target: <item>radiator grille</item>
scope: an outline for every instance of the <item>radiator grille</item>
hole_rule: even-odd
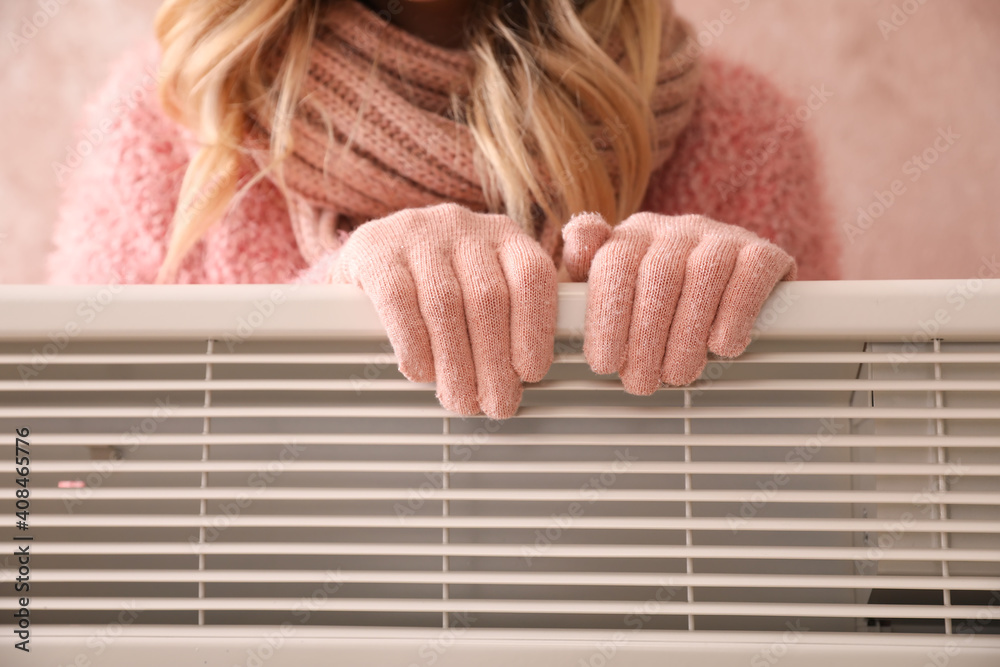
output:
[[[648,398],[626,396],[614,377],[595,377],[585,365],[575,338],[560,340],[558,360],[546,380],[527,389],[519,417],[504,423],[448,415],[436,402],[431,388],[401,378],[385,342],[358,335],[281,337],[263,331],[236,341],[221,336],[119,339],[106,335],[75,338],[55,354],[44,355],[45,338],[0,341],[0,426],[5,434],[30,426],[34,623],[108,623],[128,609],[135,624],[521,628],[731,631],[888,631],[957,633],[977,622],[980,632],[992,632],[1000,600],[1000,351],[996,330],[959,341],[826,336],[818,329],[798,338],[762,336],[739,360],[714,360],[695,386],[664,389]],[[16,576],[9,556],[2,577]]]

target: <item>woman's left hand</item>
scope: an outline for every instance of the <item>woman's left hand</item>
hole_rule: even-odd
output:
[[[565,263],[572,279],[589,283],[583,354],[596,374],[619,373],[627,393],[649,396],[663,383],[679,386],[694,382],[706,365],[708,350],[723,357],[736,357],[749,345],[753,324],[772,288],[781,280],[793,280],[797,269],[794,259],[778,246],[741,227],[721,223],[699,215],[672,216],[643,212],[634,214],[613,229],[599,214],[585,213],[574,216],[563,229]]]

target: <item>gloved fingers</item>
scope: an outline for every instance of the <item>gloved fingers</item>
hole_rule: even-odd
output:
[[[419,305],[414,281],[408,269],[400,265],[389,265],[377,271],[362,272],[359,276],[359,285],[370,298],[378,313],[397,357],[401,373],[413,382],[433,382],[435,378],[434,363],[430,339]]]
[[[509,239],[500,246],[498,256],[510,295],[510,344],[512,365],[519,377],[526,382],[537,382],[545,376],[551,365],[553,358],[557,303],[557,274],[552,259],[536,242],[522,233]]]
[[[771,244],[756,243],[745,246],[741,249],[731,278],[722,297],[709,337],[708,346],[712,352],[724,357],[735,357],[742,353],[750,342],[752,328],[767,298],[777,283],[790,275],[794,277],[795,263],[793,258],[778,247]]]
[[[492,244],[470,241],[461,242],[454,250],[454,268],[463,295],[466,321],[475,369],[478,404],[486,415],[494,419],[507,419],[516,413],[523,391],[520,379],[514,371],[511,358],[511,300],[506,279]]]
[[[610,237],[612,233],[612,228],[600,214],[587,212],[574,215],[562,228],[562,235],[564,240],[562,258],[571,279],[575,282],[582,282],[587,281],[594,257],[598,251]]]
[[[470,415],[479,413],[473,357],[466,322],[466,316],[462,291],[449,257],[443,250],[436,248],[422,248],[410,255],[411,264],[421,313],[428,330],[433,356],[438,398],[445,408],[457,413]]]
[[[658,240],[651,246],[639,267],[631,325],[629,332],[624,365],[620,373],[624,388],[629,393],[639,395],[651,395],[659,387],[663,362],[669,333],[678,301],[683,287],[688,256],[696,245],[696,239],[680,234],[672,234]]]
[[[723,294],[734,269],[739,249],[739,242],[729,236],[705,236],[689,255],[685,270],[685,280],[669,333],[660,379],[669,385],[680,386],[687,385],[697,379],[706,364],[709,332]]]
[[[584,340],[584,354],[593,371],[599,374],[618,373],[624,365],[626,345],[631,324],[636,284],[640,264],[652,240],[650,233],[640,229],[619,228],[595,256],[588,281],[589,287]]]

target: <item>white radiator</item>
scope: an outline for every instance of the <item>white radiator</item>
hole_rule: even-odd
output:
[[[410,384],[398,373],[374,312],[360,291],[335,287],[248,286],[6,287],[0,295],[0,429],[8,455],[1,471],[12,547],[0,565],[7,623],[28,595],[30,654],[17,650],[18,616],[0,651],[2,665],[373,665],[762,666],[997,667],[1000,656],[1000,281],[784,283],[768,301],[749,352],[736,361],[713,360],[697,384],[641,398],[624,395],[616,378],[593,376],[579,354],[585,295],[581,285],[561,285],[557,362],[544,382],[528,387],[519,416],[504,423],[452,416],[438,406],[431,386]],[[15,593],[21,566],[13,551],[28,544],[30,593]],[[16,429],[27,429],[28,471],[15,462]],[[27,505],[27,528],[18,530],[16,512]],[[28,503],[14,504],[26,485]]]

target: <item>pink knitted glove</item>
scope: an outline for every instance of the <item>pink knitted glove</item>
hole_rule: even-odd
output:
[[[333,282],[358,285],[369,295],[379,313],[398,358],[401,373],[415,382],[437,382],[437,395],[444,408],[463,414],[484,413],[497,420],[514,416],[522,396],[522,382],[537,382],[547,373],[553,357],[557,294],[556,269],[550,256],[508,216],[475,213],[457,204],[443,204],[430,207],[407,209],[360,226],[343,247],[332,273]]]
[[[724,357],[736,357],[746,349],[755,319],[776,283],[783,279],[794,280],[796,269],[795,260],[779,247],[741,227],[720,223],[699,215],[669,216],[641,211],[612,229],[599,214],[585,213],[574,216],[563,229],[565,264],[574,281],[590,280],[583,353],[596,374],[619,373],[627,393],[651,395],[662,382],[680,387],[696,380],[707,363],[707,350]]]

